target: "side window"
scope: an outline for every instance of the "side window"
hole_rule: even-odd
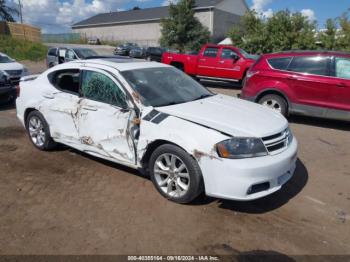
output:
[[[314,57],[294,57],[292,61],[289,66],[289,71],[319,75],[328,76],[329,74],[329,61],[330,61],[328,57],[316,56],[312,56]]]
[[[284,70],[286,70],[287,69],[290,62],[292,58],[290,57],[284,57],[282,58],[274,58],[268,59],[268,62],[273,69]]]
[[[350,59],[346,58],[336,57],[335,60],[336,73],[336,77],[346,79],[350,79]]]
[[[70,69],[66,70],[62,70],[56,71],[52,73],[49,75],[49,79],[52,85],[53,85],[58,89],[62,91],[71,93],[77,95],[79,95],[79,93],[80,71],[77,69]]]
[[[213,58],[217,57],[218,51],[220,49],[216,48],[215,48],[210,47],[206,48],[203,54],[204,57],[215,57]]]
[[[56,53],[57,49],[56,48],[52,48],[50,49],[49,50],[48,55],[51,56],[57,56],[57,51]]]
[[[226,48],[224,48],[222,49],[221,58],[224,59],[232,59],[234,55],[235,56],[238,56],[238,54],[234,51],[230,49]]]
[[[72,59],[76,59],[76,57],[73,51],[71,50],[67,50],[65,56],[65,58]]]
[[[87,98],[101,102],[117,106],[123,108],[127,107],[126,98],[120,87],[116,85],[116,84],[112,79],[105,75],[101,73],[92,71],[84,71],[83,75],[82,86],[82,94]]]

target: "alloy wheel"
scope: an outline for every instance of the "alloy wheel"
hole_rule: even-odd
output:
[[[177,156],[169,153],[166,153],[159,156],[155,162],[154,167],[154,173],[155,179],[160,189],[167,195],[174,198],[179,198],[183,196],[188,192],[190,184],[190,177],[188,169],[184,162]]]
[[[44,131],[44,126],[41,120],[36,116],[34,116],[30,118],[29,123],[29,133],[31,138],[33,142],[36,146],[41,147],[45,144],[46,136],[45,129]]]

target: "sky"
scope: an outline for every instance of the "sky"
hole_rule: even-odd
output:
[[[24,22],[38,26],[42,28],[43,33],[62,33],[70,31],[71,25],[75,23],[99,13],[106,12],[127,10],[137,6],[143,8],[167,5],[169,0],[133,0],[129,1],[125,0],[21,0],[23,8],[23,14]],[[350,7],[350,0],[257,0],[246,0],[249,7],[255,9],[260,13],[267,17],[271,16],[276,11],[287,8],[293,12],[301,12],[311,20],[316,20],[320,28],[324,28],[325,21],[329,18],[335,18],[339,16]],[[18,0],[7,0],[7,4],[14,5],[18,4]]]

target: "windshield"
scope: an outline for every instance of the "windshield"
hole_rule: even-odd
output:
[[[239,49],[240,53],[246,58],[255,59],[253,60],[258,60],[259,56],[260,57],[259,55],[255,55],[247,53],[245,50],[241,49]]]
[[[211,96],[214,94],[187,75],[177,69],[170,67],[162,68],[151,68],[126,71],[121,73],[131,86],[141,97],[143,104],[156,107],[171,105],[189,102]]]
[[[7,56],[1,55],[0,56],[0,63],[11,63],[15,61]]]
[[[94,51],[90,49],[74,49],[75,52],[80,59],[84,59],[88,57],[94,56],[98,56],[98,54]]]

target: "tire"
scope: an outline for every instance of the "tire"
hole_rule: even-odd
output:
[[[266,95],[262,97],[258,102],[260,104],[276,111],[280,113],[284,116],[286,117],[288,114],[288,106],[286,100],[282,97],[278,95]]]
[[[57,143],[53,141],[52,136],[51,138],[49,127],[45,119],[41,113],[37,111],[33,111],[31,112],[30,112],[26,119],[26,129],[29,137],[33,145],[40,150],[44,151],[48,151],[54,149],[57,145]]]
[[[160,194],[167,199],[177,203],[185,204],[191,202],[203,192],[204,188],[202,174],[199,166],[196,160],[193,158],[186,152],[182,149],[172,144],[166,144],[157,148],[152,154],[149,162],[150,174],[151,179],[154,185]],[[172,163],[172,159],[175,159],[174,163],[175,168],[171,169]],[[168,158],[169,163],[167,166],[167,159]],[[166,172],[165,169],[169,169]],[[160,168],[161,166],[165,168]]]

